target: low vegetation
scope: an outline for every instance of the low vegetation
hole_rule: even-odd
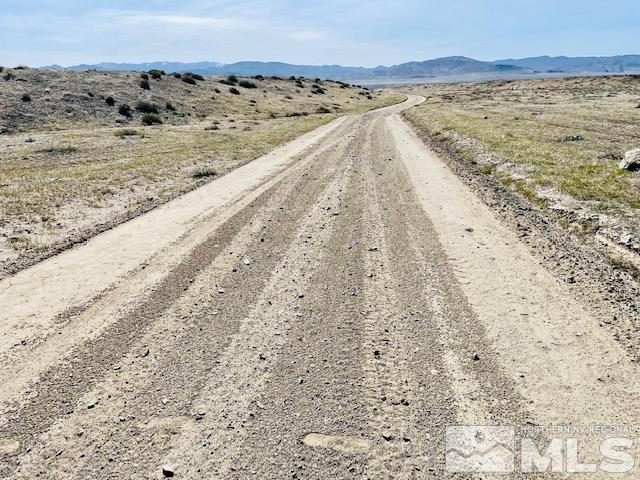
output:
[[[619,164],[627,151],[640,147],[640,110],[636,108],[640,97],[640,76],[602,76],[561,79],[502,81],[471,84],[435,85],[411,88],[410,91],[428,97],[425,103],[405,113],[405,117],[419,129],[452,148],[480,172],[494,176],[502,183],[543,208],[565,228],[600,245],[605,252],[614,244],[640,254],[640,173],[621,168]]]
[[[126,104],[123,104],[122,106],[121,104],[118,110],[119,114],[125,117],[131,117],[132,115],[132,110],[130,106]]]
[[[243,88],[249,89],[253,89],[257,88],[257,86],[254,82],[247,80],[242,80],[238,82],[238,85]]]
[[[147,113],[151,113],[158,114],[159,112],[159,107],[156,105],[150,102],[144,101],[139,101],[136,105],[136,109],[138,112]]]
[[[526,182],[535,190],[551,188],[579,199],[598,202],[602,209],[619,205],[640,208],[640,191],[635,182],[634,174],[620,169],[617,164],[627,150],[640,147],[640,112],[635,108],[640,92],[640,77],[624,77],[602,77],[549,80],[503,81],[478,84],[436,85],[414,90],[428,97],[427,102],[406,114],[412,122],[430,132],[455,142],[458,135],[477,141],[486,153],[496,153],[495,161],[499,163],[509,162],[520,166],[526,173]]]
[[[148,125],[146,126],[162,124],[163,122],[160,116],[156,114],[152,113],[148,113],[144,115],[143,116],[141,120],[141,121],[143,125]]]
[[[114,134],[116,137],[123,138],[141,135],[141,134],[142,133],[135,129],[131,129],[130,128],[126,129],[115,130]]]

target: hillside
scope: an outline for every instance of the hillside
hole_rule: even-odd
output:
[[[126,125],[138,122],[144,112],[137,112],[135,106],[141,100],[159,105],[158,113],[165,123],[184,124],[213,115],[243,115],[264,118],[304,112],[311,113],[322,107],[338,113],[371,93],[328,81],[321,86],[310,80],[249,80],[249,88],[236,87],[243,92],[239,95],[229,93],[232,87],[212,78],[195,79],[191,76],[160,75],[155,79],[144,73],[124,72],[82,72],[52,71],[37,69],[4,69],[4,81],[0,81],[0,133],[37,127],[61,129],[87,122],[98,125]],[[131,107],[131,116],[120,114],[120,108],[124,105]]]
[[[335,82],[300,79],[240,79],[232,81],[208,77],[160,75],[147,80],[137,73],[72,72],[29,69],[13,69],[2,72],[11,78],[0,81],[0,268],[0,277],[146,211],[218,177],[343,114],[358,113],[399,101],[403,96],[377,93]]]

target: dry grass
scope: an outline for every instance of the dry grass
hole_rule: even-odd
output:
[[[602,209],[621,207],[640,208],[640,192],[636,174],[621,170],[616,166],[626,150],[640,147],[640,111],[637,107],[640,99],[640,78],[632,76],[542,80],[536,80],[453,85],[434,85],[411,89],[429,98],[427,103],[405,114],[414,124],[456,145],[463,150],[471,149],[471,156],[477,156],[478,150],[485,154],[493,154],[522,168],[528,193],[551,188],[577,199],[596,203]],[[474,140],[466,145],[464,139]]]

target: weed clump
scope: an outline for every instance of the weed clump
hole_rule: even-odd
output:
[[[229,90],[230,93],[235,95],[239,95],[241,94],[239,90],[237,88],[233,87],[232,86]]]
[[[115,103],[115,99],[111,96],[109,96],[105,98],[105,103],[109,106],[114,106],[116,102]]]
[[[130,106],[126,104],[121,104],[118,110],[119,114],[125,117],[131,117],[132,115],[132,110]]]
[[[250,81],[246,80],[240,80],[238,84],[240,87],[248,89],[253,89],[257,88],[257,85],[254,83]]]
[[[234,86],[238,84],[238,78],[234,75],[230,75],[225,79],[219,80],[220,83],[227,85]]]
[[[184,74],[181,78],[183,82],[192,85],[197,85],[197,83],[195,79],[192,76]]]
[[[113,134],[117,137],[122,138],[140,135],[140,132],[134,129],[120,129],[122,130],[118,130]]]
[[[26,93],[22,95],[21,100],[24,102],[31,102],[32,98],[31,98],[30,94]]]
[[[36,151],[39,153],[44,153],[52,155],[64,155],[74,153],[78,151],[77,147],[69,146],[65,146],[61,147],[52,147]]]
[[[163,123],[161,118],[157,115],[152,113],[148,113],[143,116],[141,120],[142,124],[143,124],[148,126],[157,124],[161,124]]]
[[[206,79],[201,75],[189,72],[185,72],[187,73],[182,74],[181,78],[183,82],[193,85],[197,85],[197,81],[202,81]]]
[[[152,103],[144,101],[139,101],[136,105],[136,110],[142,113],[149,113],[158,114],[159,112],[158,106]]]
[[[200,167],[193,172],[192,175],[193,178],[197,179],[217,176],[218,174],[216,170],[210,167]]]
[[[144,89],[145,90],[150,90],[150,85],[148,80],[142,79],[139,83],[140,88]]]

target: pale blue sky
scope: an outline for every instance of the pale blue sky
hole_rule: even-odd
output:
[[[577,56],[640,53],[640,0],[397,0],[359,2],[348,0],[151,0],[145,1],[111,0],[0,0],[0,64],[9,65],[24,63],[28,65],[94,63],[105,61],[134,62],[158,60],[185,61],[211,60],[229,63],[241,60],[277,60],[292,63],[322,64],[331,63],[358,66],[386,65],[451,55],[464,55],[483,60],[548,54]]]

